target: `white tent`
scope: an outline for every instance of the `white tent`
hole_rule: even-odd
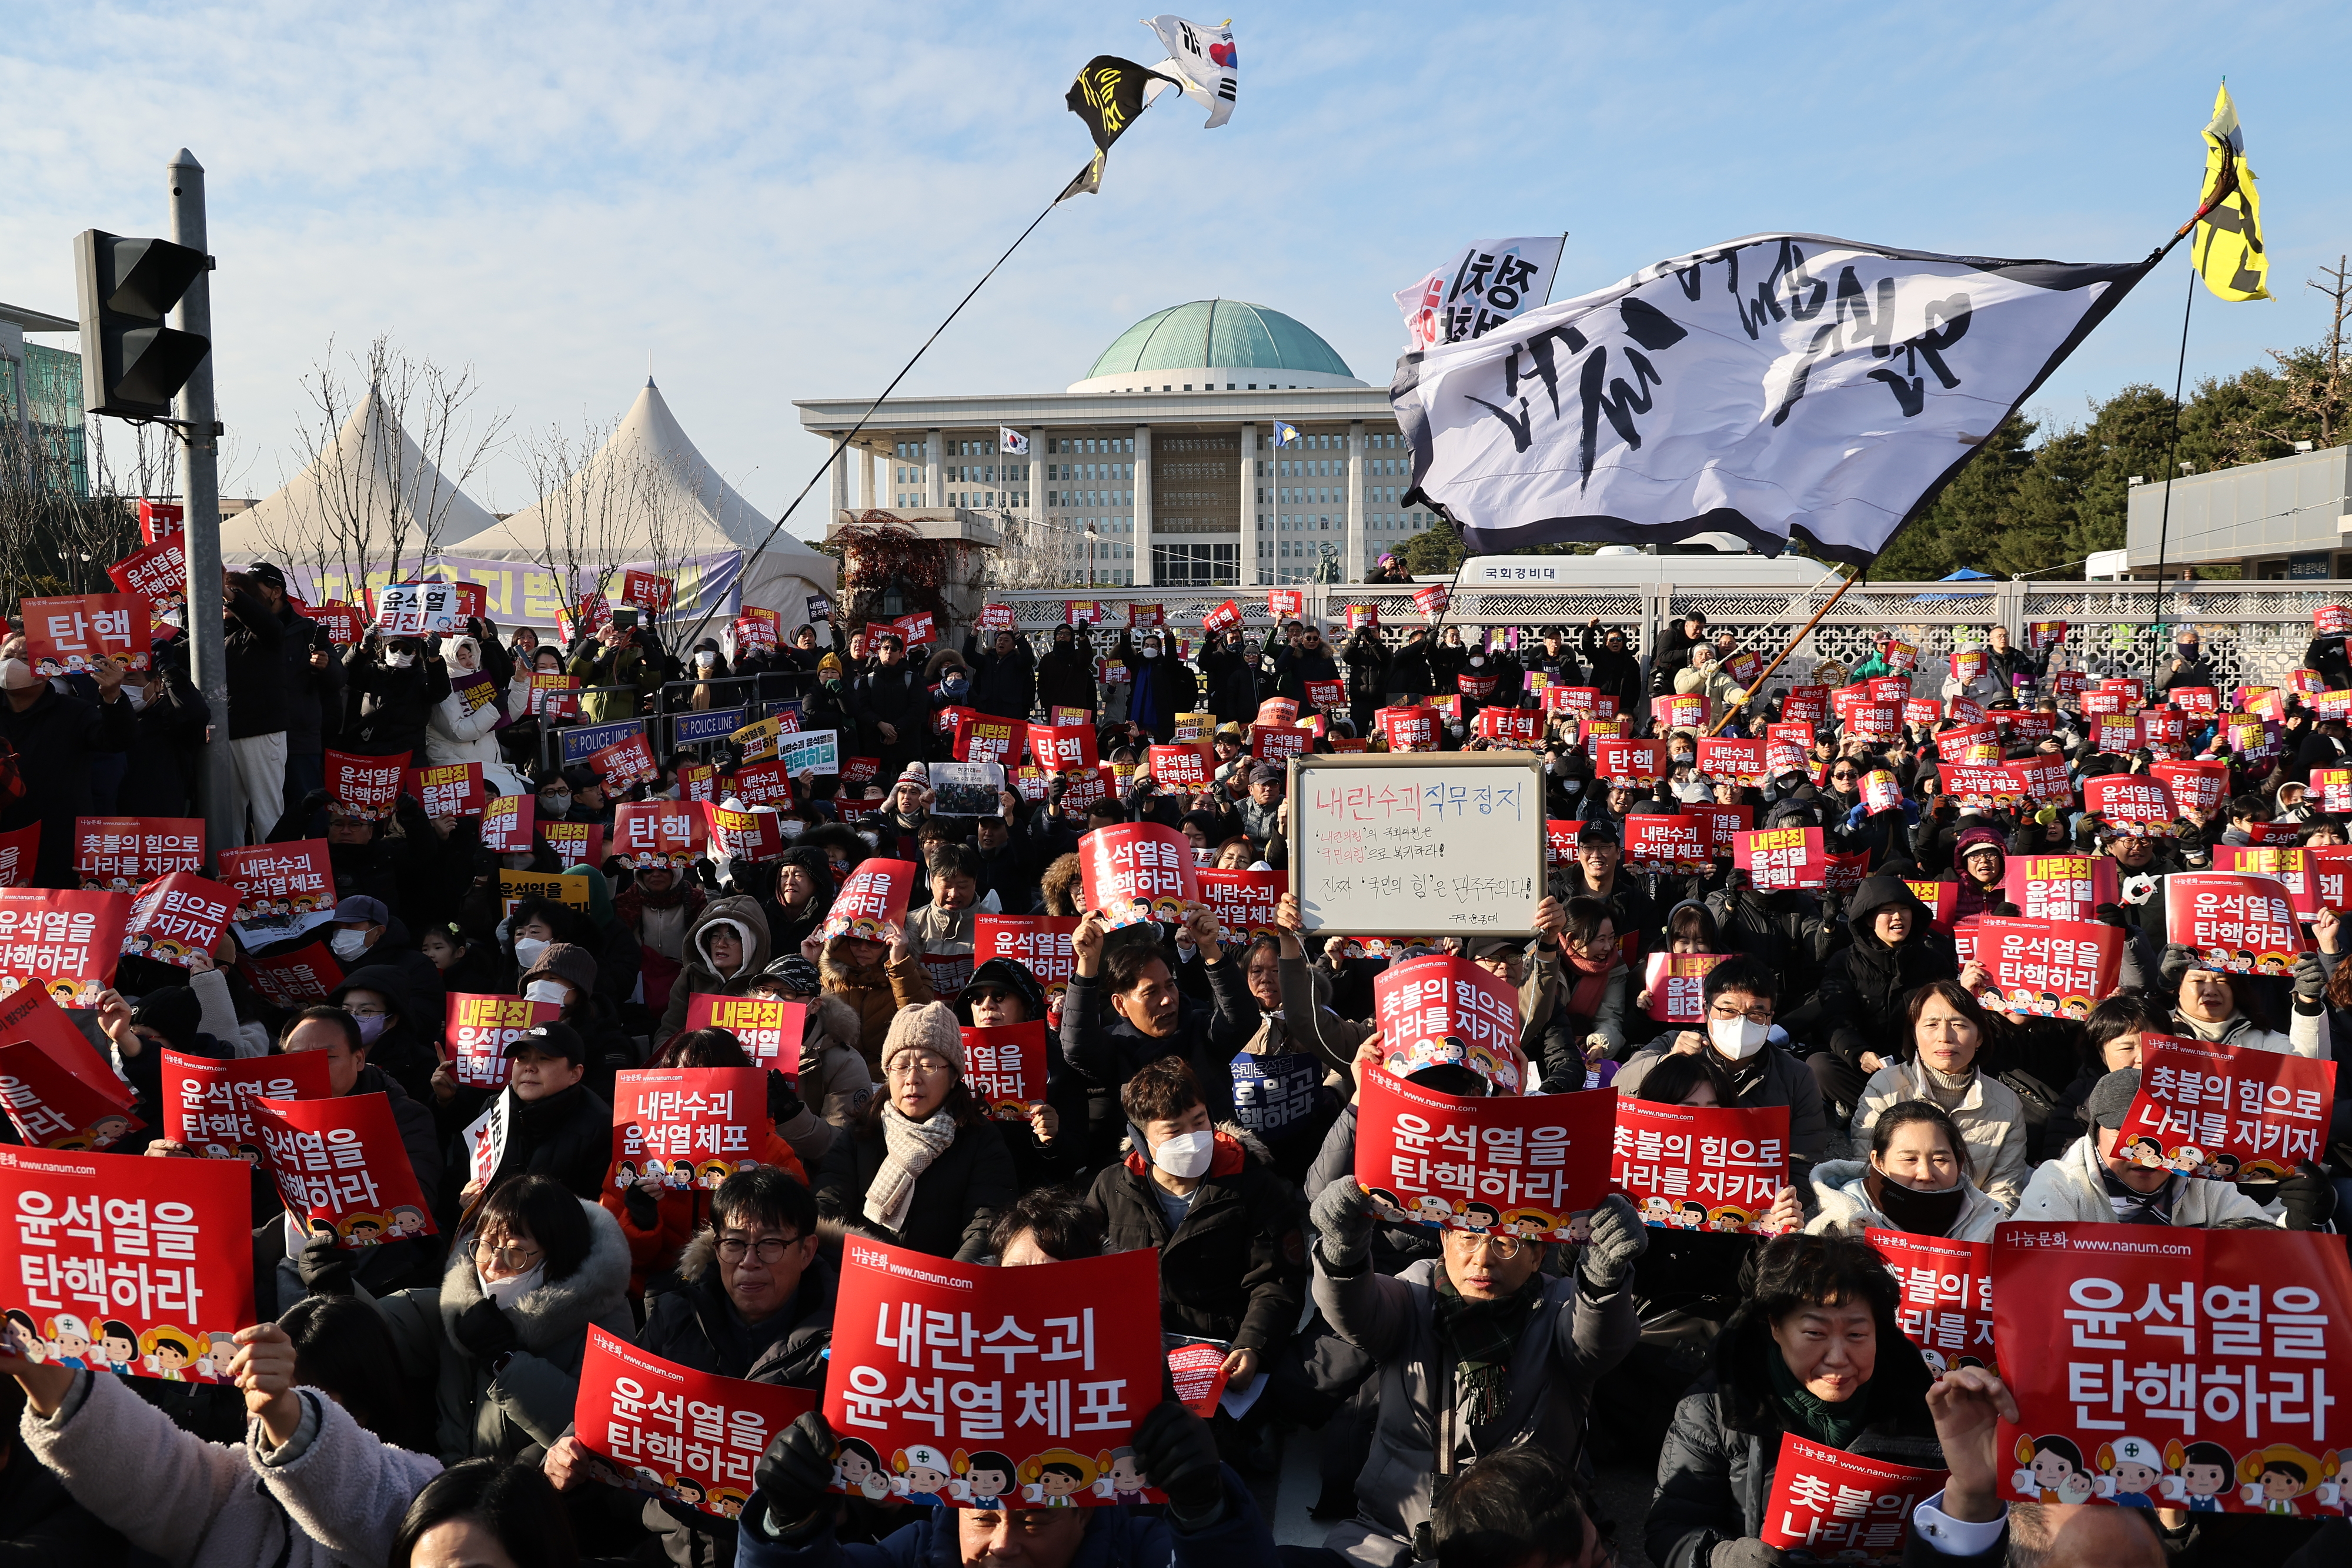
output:
[[[221,525],[221,558],[233,570],[267,558],[289,566],[280,549],[296,538],[314,538],[326,531],[325,518],[341,514],[341,503],[330,511],[327,496],[356,491],[365,510],[369,536],[383,540],[395,498],[409,515],[430,509],[443,510],[442,540],[462,538],[496,525],[496,516],[463,493],[433,465],[404,430],[386,414],[373,388],[339,431],[333,448],[257,506],[226,518]],[[412,523],[406,542],[411,550],[421,542]]]
[[[678,557],[706,556],[734,550],[747,558],[740,588],[740,603],[778,611],[786,632],[805,622],[805,600],[811,592],[835,593],[836,564],[786,529],[776,532],[756,561],[748,558],[769,536],[772,522],[741,496],[695,447],[650,378],[605,444],[571,481],[580,496],[594,496],[604,480],[603,471],[617,464],[635,484],[649,479],[663,491],[656,504],[676,522],[665,553]],[[493,560],[543,560],[548,555],[539,506],[499,521],[486,518],[483,530],[469,535],[453,530],[443,542],[450,555]],[[620,559],[643,559],[625,552]],[[723,629],[715,618],[711,631]]]

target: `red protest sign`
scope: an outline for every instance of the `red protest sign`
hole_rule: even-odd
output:
[[[1343,706],[1345,702],[1344,683],[1337,679],[1325,680],[1309,680],[1303,683],[1307,703],[1309,706],[1327,710]]]
[[[1034,1106],[1045,1102],[1047,1084],[1046,1021],[1040,1018],[1022,1023],[984,1028],[964,1027],[960,1032],[967,1061],[963,1080],[992,1115],[1001,1120],[1027,1121]]]
[[[1109,764],[1097,764],[1091,768],[1065,773],[1061,809],[1066,819],[1073,822],[1082,821],[1088,807],[1097,801],[1115,798],[1113,768]]]
[[[641,730],[589,753],[585,762],[611,789],[623,789],[638,782],[650,782],[658,777],[658,769],[646,734]]]
[[[1930,923],[1939,929],[1950,932],[1957,913],[1958,885],[1954,882],[1906,880],[1906,886],[1930,910]]]
[[[144,956],[185,968],[193,953],[212,953],[237,908],[239,896],[231,886],[186,873],[173,873],[145,884],[134,896],[124,931],[123,955]]]
[[[1866,1231],[1867,1239],[1880,1251],[1902,1291],[1895,1316],[1902,1331],[1939,1375],[1952,1365],[1995,1365],[1991,1282],[1992,1244],[1874,1228]]]
[[[1619,1096],[1615,1108],[1610,1189],[1626,1195],[1649,1227],[1765,1233],[1764,1221],[1780,1192],[1788,1186],[1788,1107],[1692,1107],[1655,1104]]]
[[[326,632],[330,642],[339,646],[347,647],[359,643],[365,636],[368,618],[356,607],[338,602],[327,602],[312,606],[297,606],[298,613],[321,626]]]
[[[1990,984],[1979,999],[2016,1014],[2084,1019],[2097,1001],[2115,991],[2126,935],[2120,927],[2072,919],[2035,919],[1985,915],[1979,924],[1974,956],[1990,974]]]
[[[1058,1028],[1064,998],[1074,969],[1075,958],[1070,937],[1080,920],[1076,916],[979,915],[975,919],[973,961],[976,967],[1001,957],[1024,964],[1045,989],[1049,1025]]]
[[[1901,728],[1901,705],[1891,702],[1877,703],[1864,702],[1849,706],[1843,722],[1844,732],[1850,737],[1874,744],[1890,744],[1899,738]]]
[[[2219,805],[2227,788],[2228,764],[2219,761],[2164,759],[2152,764],[2148,772],[2168,790],[2170,800],[2182,810],[2211,810]],[[2319,789],[2323,772],[2315,769],[2312,775],[2314,789]],[[2347,789],[2342,809],[2352,810],[2352,789]],[[2324,809],[2334,810],[2340,808],[2330,806]]]
[[[1197,1341],[1171,1346],[1167,1354],[1168,1372],[1178,1399],[1202,1419],[1213,1419],[1228,1380],[1224,1366],[1229,1352],[1221,1342]]]
[[[1017,1270],[961,1264],[851,1235],[845,1241],[822,1412],[838,1437],[837,1485],[875,1499],[894,1494],[914,1502],[995,1507],[1017,1498],[1033,1506],[1064,1507],[1156,1500],[1129,1451],[1134,1427],[1159,1401],[1165,1374],[1159,1308],[1158,1255],[1150,1249]]]
[[[1591,743],[1595,772],[1605,786],[1636,789],[1650,789],[1665,771],[1664,743],[1653,740],[1599,739]]]
[[[642,1175],[661,1174],[665,1188],[677,1191],[715,1189],[727,1176],[758,1165],[773,1126],[766,1113],[765,1068],[754,1067],[655,1069],[620,1072],[615,1079],[610,1186],[617,1191],[634,1186]]]
[[[1760,785],[1767,779],[1766,742],[1762,739],[1733,739],[1702,737],[1697,740],[1696,762],[1698,772],[1712,779],[1745,787]]]
[[[508,1082],[510,1069],[503,1052],[516,1037],[561,1017],[562,1004],[528,1001],[514,996],[451,992],[446,998],[445,1035],[457,1082],[469,1087],[497,1087]]]
[[[324,752],[325,782],[330,800],[341,808],[345,817],[367,820],[387,819],[394,816],[411,754],[405,751],[383,757],[355,755],[330,748]]]
[[[1906,725],[1925,727],[1932,727],[1943,715],[1941,706],[1935,698],[1906,698],[1903,705],[1902,718]]]
[[[536,821],[535,796],[528,794],[508,795],[485,800],[479,830],[482,845],[496,853],[527,853],[531,851]]]
[[[1426,618],[1433,620],[1445,612],[1450,601],[1449,588],[1444,584],[1433,584],[1416,590],[1413,594],[1413,603],[1416,611]]]
[[[109,575],[126,594],[133,596],[158,609],[173,599],[184,597],[186,587],[184,534],[175,534],[140,549],[108,567]]]
[[[1017,763],[1024,737],[1021,727],[1012,720],[977,714],[959,717],[955,726],[951,755],[954,761],[1006,765]]]
[[[658,801],[624,802],[615,806],[612,850],[632,870],[661,866],[683,871],[698,855],[704,838],[703,812],[688,801]]]
[[[1646,956],[1644,988],[1648,994],[1647,1016],[1658,1022],[1692,1024],[1700,1021],[1704,1012],[1704,986],[1706,974],[1728,955],[1702,953],[1681,954],[1654,952]]]
[[[105,658],[121,659],[130,669],[145,670],[149,664],[151,625],[148,601],[142,596],[127,593],[26,599],[19,604],[26,656],[36,674],[45,678],[68,673],[89,671]]]
[[[1772,1490],[1759,1533],[1765,1545],[1795,1553],[1794,1561],[1890,1563],[1903,1562],[1914,1509],[1943,1490],[1948,1471],[1923,1469],[1853,1454],[1783,1430],[1773,1471]]]
[[[2311,874],[2309,854],[2303,849],[2258,844],[2254,846],[2217,845],[2213,852],[2213,871],[2274,878],[2287,892],[2291,905],[2299,919],[2307,920],[2315,917],[2320,905],[2317,885]]]
[[[537,828],[537,836],[557,858],[562,869],[567,872],[583,865],[601,863],[604,829],[601,823],[561,821],[540,823]]]
[[[2140,1166],[2224,1180],[2277,1181],[2293,1175],[2301,1162],[2319,1160],[2327,1139],[2336,1081],[2335,1062],[2158,1034],[2144,1034],[2140,1055],[2140,1086],[2118,1133],[2116,1153]]]
[[[1105,912],[1114,926],[1152,920],[1179,920],[1184,904],[1199,902],[1201,894],[1191,844],[1180,831],[1154,823],[1122,823],[1089,831],[1078,842],[1085,907]]]
[[[1254,724],[1249,727],[1249,745],[1252,755],[1262,760],[1283,760],[1305,755],[1310,750],[1313,735],[1307,727]]]
[[[756,1066],[782,1071],[790,1079],[797,1080],[807,1007],[804,1001],[698,993],[690,997],[684,1028],[689,1031],[704,1029],[722,1029],[733,1033]]]
[[[2169,940],[2198,949],[2201,967],[2236,973],[2286,975],[2292,971],[2296,955],[2309,950],[2309,943],[2296,919],[2288,892],[2275,878],[2216,873],[2171,874],[2164,879]]]
[[[1204,615],[1202,623],[1205,631],[1213,632],[1239,627],[1244,623],[1244,614],[1234,601],[1229,599]]]
[[[623,573],[621,598],[623,602],[663,613],[670,610],[675,595],[675,584],[672,579],[628,567]]]
[[[574,1406],[574,1433],[590,1453],[589,1472],[606,1485],[652,1495],[715,1517],[736,1519],[752,1494],[756,1465],[772,1438],[817,1405],[816,1391],[696,1371],[652,1354],[592,1323],[582,1359]]]
[[[1374,716],[1391,752],[1433,751],[1437,748],[1434,711],[1425,706],[1381,707]]]
[[[403,779],[403,789],[419,803],[428,818],[446,819],[481,815],[486,797],[481,764],[475,762],[406,768]]]
[[[1305,595],[1302,590],[1270,590],[1267,595],[1267,606],[1269,614],[1278,619],[1298,617],[1304,613]]]
[[[249,1157],[258,1164],[262,1146],[251,1113],[257,1099],[318,1100],[331,1096],[327,1053],[302,1051],[257,1058],[215,1061],[163,1050],[160,1054],[163,1137],[210,1158]]]
[[[827,939],[837,936],[877,942],[889,942],[901,932],[917,868],[913,862],[891,859],[869,859],[861,863],[843,883],[819,932]]]
[[[777,805],[789,803],[793,799],[793,784],[787,764],[781,759],[744,765],[730,776],[728,792],[748,806],[766,804]]]
[[[1632,869],[1670,874],[1699,874],[1713,869],[1712,826],[1692,814],[1662,815],[1645,812],[1624,819],[1624,858]]]
[[[94,1051],[57,1050],[32,1040],[19,1040],[0,1047],[0,1104],[26,1144],[36,1147],[93,1150],[113,1147],[146,1125],[131,1110],[132,1092]]]
[[[37,867],[40,824],[36,821],[23,828],[0,834],[0,887],[30,886]]]
[[[774,811],[735,810],[704,801],[697,807],[707,828],[707,852],[715,859],[722,857],[747,862],[757,862],[780,857],[784,848],[778,815]]]
[[[1728,805],[1708,802],[1687,802],[1680,807],[1681,813],[1696,818],[1707,828],[1706,841],[1710,857],[1727,857],[1735,852],[1738,836],[1752,829],[1754,808],[1745,805]]]
[[[1830,691],[1825,685],[1793,686],[1782,702],[1780,709],[1782,722],[1790,725],[1803,725],[1808,732],[1802,744],[1810,746],[1811,741],[1811,730],[1830,716]]]
[[[240,1162],[164,1162],[133,1155],[5,1149],[0,1156],[0,1277],[9,1281],[0,1302],[26,1324],[43,1359],[130,1375],[184,1382],[226,1381],[229,1338],[256,1322],[248,1173]]]
[[[1194,873],[1200,897],[1216,915],[1229,946],[1238,947],[1262,937],[1278,938],[1280,934],[1274,921],[1280,898],[1288,891],[1289,873],[1286,871],[1219,871],[1202,869]]]
[[[2304,1513],[2334,1461],[2326,1417],[2327,1372],[2352,1364],[2352,1267],[2337,1237],[2275,1229],[2145,1228],[2087,1222],[2011,1222],[2001,1225],[1993,1253],[1995,1333],[2001,1348],[2001,1375],[2021,1409],[2019,1424],[2000,1423],[1995,1454],[2018,1468],[2002,1472],[2001,1496],[2013,1500],[2113,1503],[2210,1511]]]
[[[2110,827],[2130,837],[2169,837],[2175,832],[2175,809],[2166,785],[2150,776],[2108,775],[2084,779],[2083,787],[2085,810],[2102,817]]]
[[[2294,845],[2298,841],[2305,827],[2300,821],[2251,821],[2246,825],[2252,844],[2258,846]]]
[[[1671,694],[1653,696],[1651,700],[1651,717],[1658,729],[1696,728],[1705,725],[1706,699],[1698,694]]]
[[[1570,1240],[1572,1217],[1596,1207],[1606,1195],[1613,1095],[1603,1093],[1460,1097],[1438,1092],[1374,1067],[1363,1071],[1354,1172],[1375,1209],[1388,1219],[1549,1240]]]
[[[1026,738],[1031,757],[1040,766],[1055,771],[1095,768],[1098,762],[1096,733],[1087,725],[1053,726],[1028,724]]]
[[[1499,746],[1517,748],[1532,748],[1540,740],[1542,733],[1542,715],[1535,709],[1490,707],[1480,709],[1474,721],[1474,730],[1476,735]]]
[[[1431,1065],[1465,1065],[1507,1094],[1524,1092],[1528,1068],[1518,1050],[1519,1021],[1517,992],[1507,983],[1467,959],[1451,955],[1433,955],[1383,969],[1373,980],[1376,1027],[1384,1047],[1383,1067],[1401,1079]]]
[[[2112,857],[2083,855],[2013,855],[2005,858],[2004,889],[2007,898],[2027,918],[2080,921],[2095,920],[2097,904],[2116,903],[2119,897],[2116,866]]]
[[[2304,852],[2308,864],[2313,890],[2311,896],[2314,906],[2325,906],[2342,912],[2352,907],[2352,846],[2314,846]]]
[[[0,889],[0,977],[41,986],[52,998],[67,1006],[96,1007],[100,993],[112,984],[133,902],[128,893],[12,887]]]
[[[247,954],[238,966],[255,989],[271,1003],[281,1008],[297,1008],[322,1001],[342,982],[342,973],[326,942],[314,942],[292,953],[266,956]]]
[[[1784,828],[1739,833],[1734,843],[1735,867],[1748,873],[1752,885],[1759,891],[1826,887],[1829,857],[1822,830]]]
[[[202,818],[118,817],[81,817],[75,820],[76,870],[85,889],[104,888],[126,893],[165,873],[201,871],[205,862],[206,826]]]
[[[413,1171],[387,1095],[380,1092],[319,1100],[255,1099],[250,1111],[270,1171],[284,1201],[312,1234],[331,1228],[342,1248],[358,1249],[385,1241],[437,1233]]]
[[[1214,762],[1211,746],[1207,743],[1181,745],[1151,745],[1149,748],[1149,766],[1151,778],[1164,787],[1200,789],[1208,789],[1213,776]]]

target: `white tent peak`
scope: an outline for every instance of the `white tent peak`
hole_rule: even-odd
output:
[[[423,544],[417,512],[438,511],[444,516],[439,532],[443,546],[496,525],[496,517],[443,475],[386,409],[373,386],[338,431],[333,446],[269,497],[223,521],[221,546],[224,561],[233,564],[271,554],[271,542],[312,538],[326,530],[326,518],[339,517],[355,490],[365,515],[366,537],[383,543],[395,502],[411,517],[404,544],[412,552]],[[331,508],[327,502],[330,490],[339,497]]]

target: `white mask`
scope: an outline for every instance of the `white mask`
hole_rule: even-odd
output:
[[[1710,1042],[1718,1052],[1730,1060],[1744,1061],[1757,1053],[1765,1043],[1770,1027],[1742,1017],[1735,1019],[1709,1019],[1707,1025]]]
[[[539,958],[550,944],[541,939],[518,937],[514,943],[514,951],[517,961],[526,971],[536,964]]]
[[[1141,657],[1148,659],[1154,659],[1160,656],[1160,650],[1155,646],[1146,646],[1139,650]]]
[[[545,1266],[543,1260],[522,1273],[494,1281],[482,1278],[477,1264],[477,1278],[485,1297],[502,1308],[507,1307],[521,1296],[539,1287],[543,1281]]]
[[[529,983],[523,993],[523,999],[531,1002],[541,1002],[563,1005],[569,1001],[570,990],[566,983],[559,980],[539,979]]]
[[[1482,667],[1486,662],[1484,655],[1475,654],[1469,658],[1469,663],[1472,667]]]
[[[782,839],[788,841],[797,839],[806,831],[807,824],[804,821],[795,818],[780,818],[777,826]]]
[[[147,687],[143,685],[137,685],[125,682],[121,689],[134,711],[143,708],[147,700]]]
[[[331,942],[331,948],[337,957],[348,960],[357,957],[368,948],[367,934],[362,930],[343,929],[336,932]]]
[[[1153,1163],[1171,1176],[1185,1179],[1195,1178],[1206,1174],[1213,1156],[1213,1132],[1203,1130],[1173,1135],[1158,1145],[1152,1152]]]
[[[387,654],[385,662],[389,668],[404,669],[412,667],[415,662],[415,654],[404,653]]]

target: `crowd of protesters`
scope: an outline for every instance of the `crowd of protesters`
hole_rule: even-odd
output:
[[[1697,770],[1699,734],[1763,734],[1786,695],[1738,685],[1738,645],[1692,614],[1653,640],[1640,629],[1190,628],[972,632],[924,655],[893,633],[803,626],[772,652],[667,647],[653,617],[557,643],[527,630],[331,643],[264,563],[228,577],[230,712],[208,715],[175,638],[145,671],[44,678],[0,646],[0,735],[15,750],[0,829],[43,823],[38,883],[69,887],[76,817],[190,813],[205,727],[228,725],[236,818],[255,841],[327,840],[340,988],[303,1006],[274,1005],[248,983],[233,937],[179,969],[128,954],[86,1028],[160,1129],[155,1056],[322,1052],[334,1094],[385,1093],[439,1230],[353,1251],[300,1231],[257,1175],[251,1213],[261,1315],[212,1385],[116,1377],[87,1346],[5,1345],[20,1412],[0,1463],[0,1562],[440,1564],[1033,1563],[1600,1565],[1614,1554],[1590,1487],[1597,1464],[1655,1464],[1643,1541],[1661,1568],[1742,1568],[1782,1560],[1759,1539],[1780,1434],[1951,1474],[1913,1520],[1916,1562],[2344,1562],[2342,1522],[2000,1501],[1993,1420],[2015,1406],[1991,1370],[1929,1361],[1896,1323],[1897,1286],[1865,1228],[1979,1241],[2007,1217],[2326,1232],[2352,1186],[2352,1113],[2339,1098],[2326,1155],[2276,1181],[2212,1181],[2137,1167],[2116,1150],[2145,1037],[2161,1033],[2330,1061],[2352,1036],[2352,971],[2333,915],[2289,976],[2220,974],[2165,928],[2164,880],[2276,823],[2307,844],[2347,841],[2308,780],[2347,761],[2345,711],[2297,694],[2259,756],[2192,718],[2182,753],[2228,764],[2223,803],[2149,832],[2084,810],[2083,781],[2149,768],[2059,703],[2047,660],[1992,629],[1982,674],[1915,676],[1914,694],[2050,721],[2008,752],[2063,758],[2073,800],[1978,810],[1940,788],[1939,721],[1867,743],[1824,720],[1800,761],[1741,788]],[[1441,698],[1436,749],[1478,749],[1482,707],[1541,709],[1548,817],[1573,826],[1529,939],[1469,936],[1446,944],[1517,988],[1528,1071],[1544,1093],[1610,1092],[1663,1104],[1788,1107],[1793,1176],[1761,1235],[1655,1230],[1612,1196],[1570,1245],[1383,1219],[1354,1179],[1359,1071],[1379,1055],[1369,959],[1279,906],[1277,936],[1239,941],[1204,907],[1137,925],[1082,907],[1079,836],[1139,820],[1181,830],[1204,866],[1287,868],[1286,771],[1250,756],[1250,727],[1271,699],[1325,715],[1316,749],[1386,749],[1377,712]],[[1265,1384],[1244,1416],[1156,1407],[1133,1441],[1166,1506],[953,1512],[835,1493],[834,1435],[812,1415],[774,1440],[739,1521],[597,1486],[571,1420],[591,1327],[697,1370],[810,1388],[823,1385],[841,1240],[855,1232],[950,1259],[1013,1266],[1155,1249],[1164,1330],[1219,1343],[1234,1385]],[[476,762],[534,795],[538,821],[604,821],[622,800],[677,797],[683,752],[625,789],[584,768],[546,768],[524,674],[578,675],[588,722],[648,713],[664,685],[694,682],[693,707],[730,706],[746,676],[791,675],[799,724],[878,764],[870,785],[805,776],[777,815],[782,854],[650,870],[588,864],[589,907],[498,896],[499,870],[559,870],[555,851],[493,854],[470,820],[350,813],[324,788],[325,750]],[[644,1066],[748,1066],[734,1034],[685,1027],[689,998],[715,993],[807,1002],[794,1073],[771,1071],[760,1162],[704,1195],[607,1183],[614,1074]],[[2080,1019],[2021,1016],[1996,1005],[1919,887],[1952,883],[1958,917],[2004,913],[2007,858],[2064,852],[2112,858],[2118,894],[2096,916],[2128,935],[2123,983]],[[962,1029],[1048,1016],[1039,976],[1000,957],[941,997],[924,957],[971,949],[974,911],[1078,915],[1045,1103],[1025,1123],[990,1119],[966,1087]],[[1092,727],[1121,787],[1073,812],[1061,779],[976,818],[933,813],[944,709]],[[1868,864],[1853,891],[1759,891],[1725,853],[1704,875],[1658,876],[1622,858],[1627,821],[1702,800],[1749,805],[1757,827],[1810,826]],[[1665,776],[1642,789],[1610,780],[1545,688],[1608,694],[1646,735],[1652,695],[1697,696],[1706,724],[1667,732]],[[458,1083],[443,1027],[447,993],[509,993],[562,1009],[513,1042],[506,1089]],[[1294,1433],[1314,1433],[1327,1545],[1276,1547],[1255,1497]],[[823,933],[842,881],[877,855],[921,867],[905,925],[879,942]],[[1650,1022],[1638,954],[1718,953],[1695,1027]],[[1289,1057],[1307,1064],[1313,1094],[1243,1124],[1234,1085]],[[1196,733],[1215,753],[1207,788],[1161,787],[1143,748]],[[458,1134],[497,1094],[509,1113],[502,1163],[473,1179]],[[2219,684],[2185,628],[2151,690]],[[1487,1068],[1447,1062],[1411,1077],[1453,1095],[1503,1092]],[[2318,687],[2352,687],[2341,638],[2306,653]]]

